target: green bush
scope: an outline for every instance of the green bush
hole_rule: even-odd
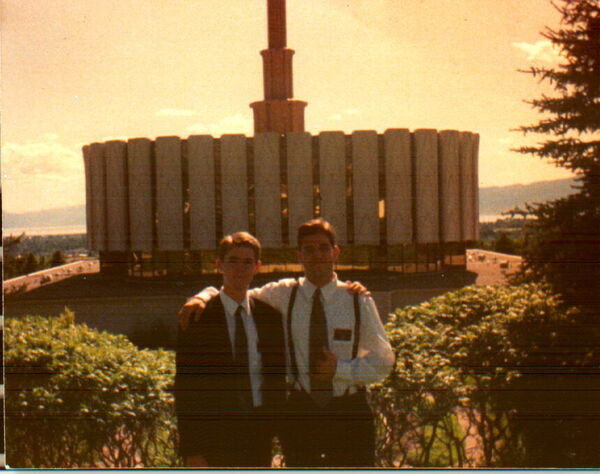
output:
[[[537,396],[531,392],[520,392],[529,370],[543,354],[554,349],[556,332],[543,329],[566,323],[575,310],[563,310],[560,301],[544,286],[532,284],[510,287],[467,287],[431,300],[418,306],[401,309],[391,316],[386,328],[397,357],[396,368],[382,385],[371,387],[371,397],[379,417],[379,432],[378,453],[381,464],[385,466],[522,466],[527,464],[527,451],[523,441],[523,425],[518,423],[519,415],[528,409],[527,400]]]
[[[5,361],[7,380],[6,413],[7,464],[13,467],[98,467],[175,466],[178,462],[174,449],[176,432],[172,396],[167,390],[174,378],[174,354],[166,351],[139,350],[124,337],[96,331],[80,324],[74,324],[74,314],[67,310],[58,318],[31,316],[20,319],[7,319],[5,323]]]

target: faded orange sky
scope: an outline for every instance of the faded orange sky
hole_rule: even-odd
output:
[[[23,212],[85,203],[81,146],[106,139],[176,135],[185,138],[192,134],[252,133],[251,102],[262,99],[262,64],[259,51],[267,47],[266,0],[2,0],[2,184],[4,209],[9,212]],[[568,173],[536,159],[511,152],[510,148],[537,140],[509,130],[537,120],[540,116],[522,101],[539,95],[544,89],[531,77],[516,71],[534,65],[557,63],[559,55],[539,33],[545,25],[556,27],[560,17],[547,0],[287,0],[288,46],[294,50],[294,97],[308,102],[305,127],[309,131],[373,129],[382,132],[388,128],[427,128],[469,130],[480,133],[480,186],[506,185],[567,177]]]

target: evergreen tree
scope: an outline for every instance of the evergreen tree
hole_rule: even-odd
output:
[[[536,146],[521,147],[518,151],[538,156],[578,174],[577,193],[558,200],[527,207],[534,219],[528,221],[525,231],[523,277],[535,280],[547,280],[567,304],[578,306],[580,310],[569,323],[556,327],[537,327],[532,329],[531,348],[537,355],[537,360],[522,379],[523,396],[517,410],[528,455],[528,466],[567,467],[600,466],[600,348],[600,201],[600,114],[600,0],[560,0],[558,4],[553,4],[562,15],[561,26],[556,30],[548,28],[541,34],[562,51],[562,59],[556,67],[532,67],[526,72],[553,86],[555,93],[551,96],[543,95],[529,103],[544,116],[537,124],[520,127],[520,131],[544,134],[547,138]],[[551,345],[543,347],[538,343],[543,340],[553,341]]]
[[[38,259],[34,254],[30,253],[28,253],[25,257],[24,263],[23,266],[23,273],[26,274],[32,273],[38,271],[40,268],[40,263]]]
[[[524,252],[525,262],[524,269],[537,279],[544,278],[570,303],[597,310],[600,302],[598,287],[600,280],[600,138],[598,134],[600,130],[600,0],[563,0],[556,7],[562,15],[561,28],[555,30],[547,28],[542,34],[563,52],[563,60],[557,67],[533,67],[525,72],[551,84],[557,93],[552,97],[544,95],[528,102],[545,117],[536,124],[520,127],[520,131],[552,135],[537,146],[522,147],[517,151],[538,156],[577,174],[579,192],[564,198],[527,208],[537,219],[532,220],[527,227],[528,244]]]
[[[66,263],[63,254],[60,250],[57,250],[53,252],[50,262],[50,267],[54,267],[62,265]]]

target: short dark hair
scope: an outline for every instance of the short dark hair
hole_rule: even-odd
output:
[[[327,221],[321,218],[316,218],[304,223],[298,228],[297,237],[297,244],[300,249],[302,240],[309,235],[322,234],[326,236],[330,242],[332,246],[335,246],[336,234],[334,227]]]
[[[261,248],[260,242],[252,235],[246,232],[236,232],[236,233],[223,237],[219,244],[218,251],[218,257],[223,261],[228,252],[237,247],[245,247],[253,250],[256,261],[260,260]]]

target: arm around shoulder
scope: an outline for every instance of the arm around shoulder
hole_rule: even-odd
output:
[[[188,299],[179,311],[177,315],[179,326],[179,328],[183,330],[187,329],[192,321],[198,321],[204,310],[208,301],[217,294],[220,292],[214,287],[206,287],[199,293]]]

